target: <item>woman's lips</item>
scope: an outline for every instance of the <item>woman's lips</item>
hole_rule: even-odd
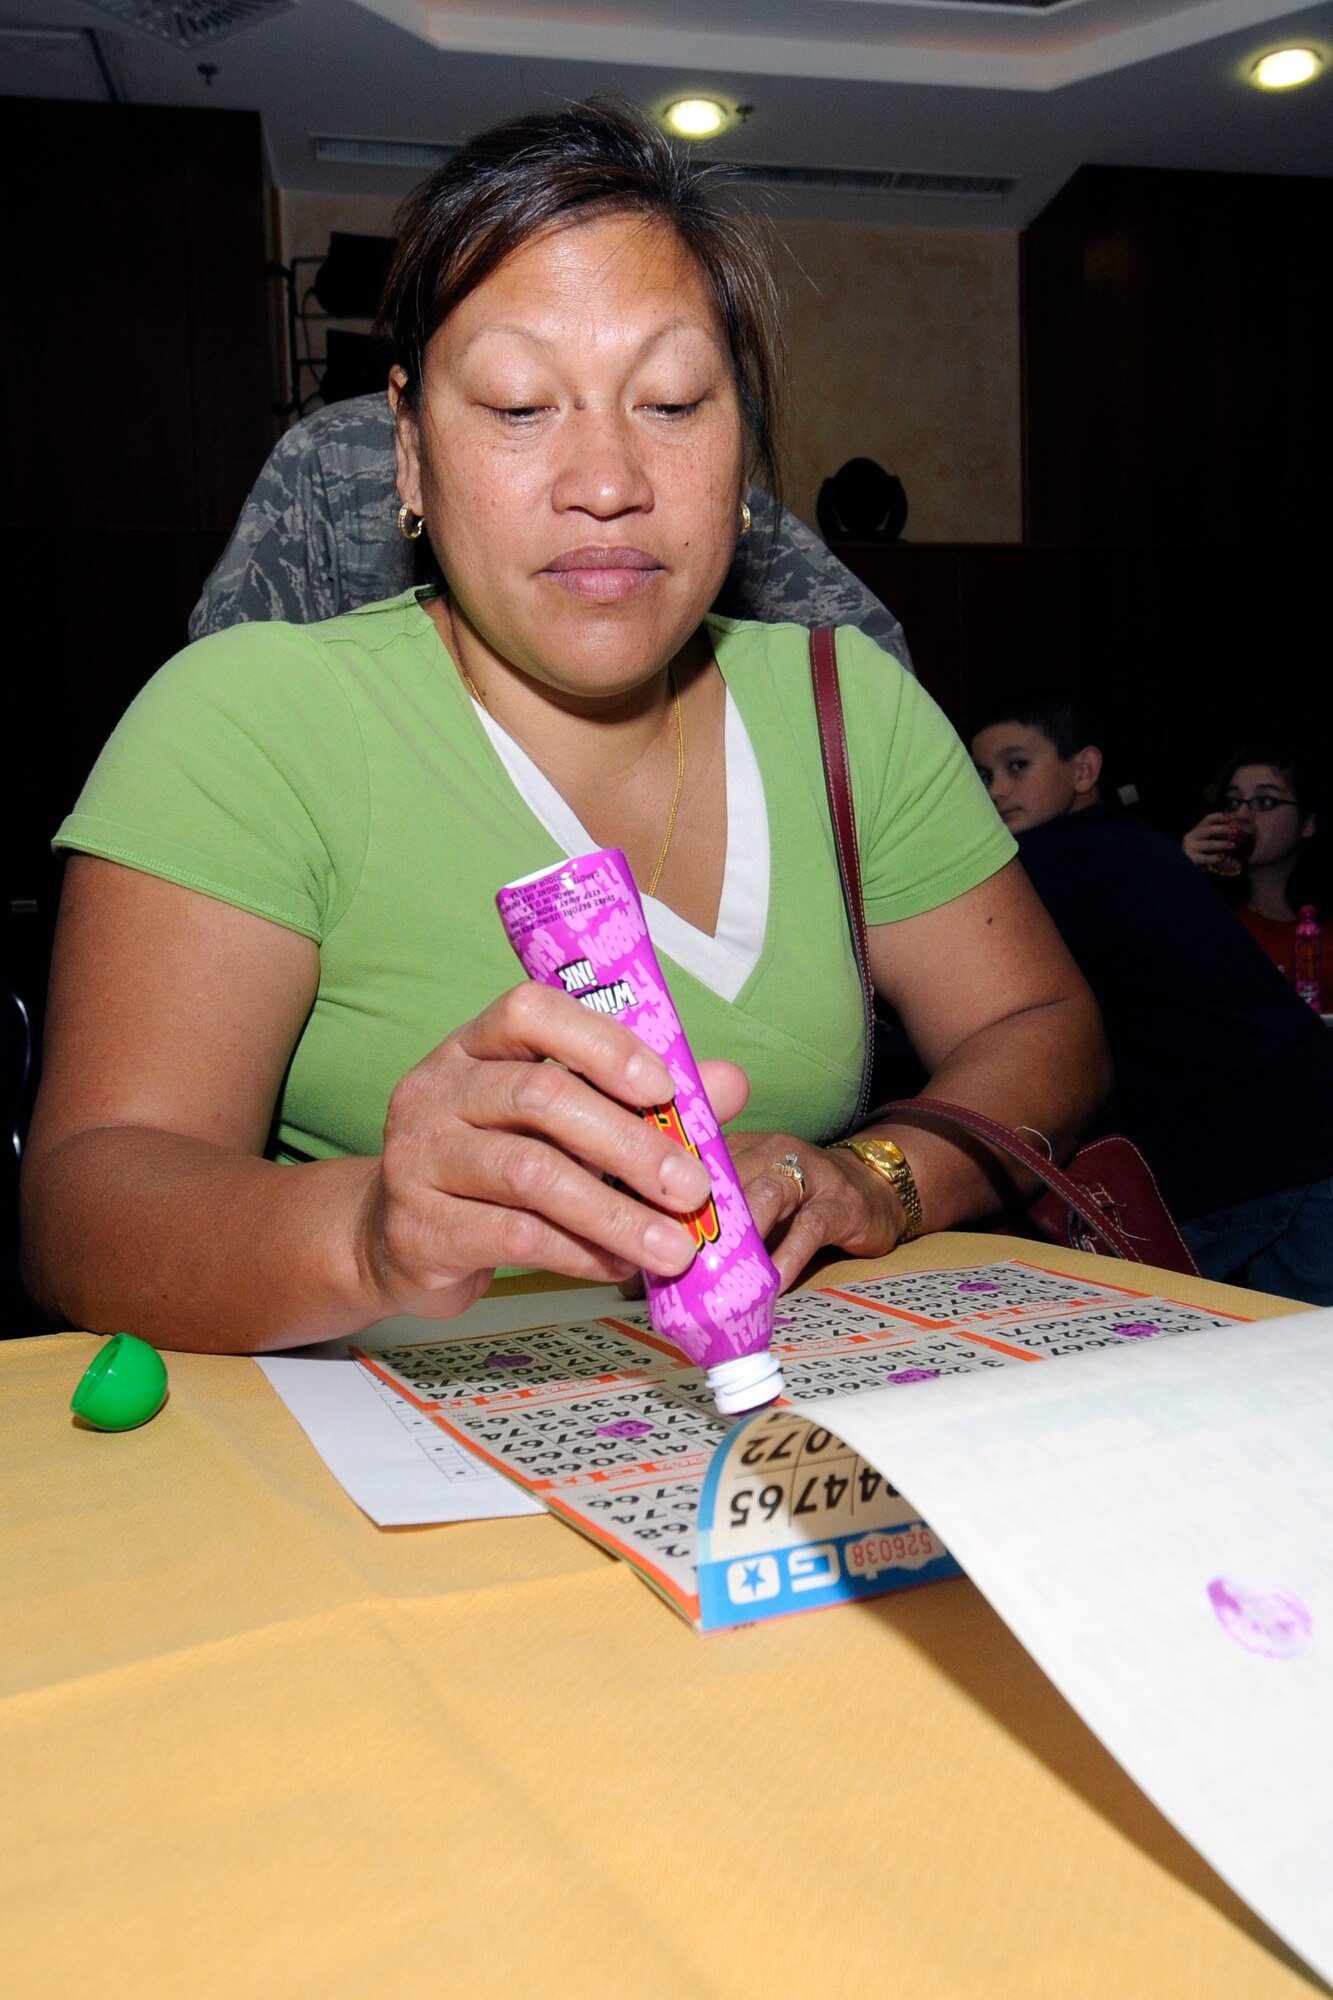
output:
[[[654,557],[640,549],[618,546],[597,546],[568,551],[552,559],[541,573],[561,587],[584,598],[600,602],[615,602],[637,595],[662,571],[663,565]]]

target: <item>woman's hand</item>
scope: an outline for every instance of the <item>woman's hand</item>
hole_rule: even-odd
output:
[[[498,1265],[522,1263],[599,1283],[621,1280],[640,1267],[669,1278],[687,1269],[694,1251],[686,1231],[661,1210],[689,1213],[706,1199],[711,1183],[703,1163],[637,1114],[674,1094],[663,1062],[624,1026],[551,988],[524,981],[456,1031],[396,1086],[390,1101],[382,1156],[365,1205],[359,1250],[368,1281],[388,1314],[407,1312],[442,1319],[462,1310],[484,1291]]]
[[[819,1250],[831,1245],[851,1257],[878,1257],[892,1251],[906,1223],[902,1208],[890,1184],[849,1150],[827,1150],[787,1134],[739,1132],[728,1136],[728,1145],[758,1229],[787,1289]],[[778,1169],[787,1154],[793,1154],[805,1182],[803,1193],[794,1175]]]
[[[1206,815],[1182,837],[1181,846],[1188,859],[1201,869],[1211,869],[1219,859],[1231,853],[1236,845],[1235,825],[1231,817],[1223,812],[1214,812]]]

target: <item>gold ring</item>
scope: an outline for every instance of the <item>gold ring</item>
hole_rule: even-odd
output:
[[[805,1199],[807,1191],[806,1179],[796,1154],[791,1152],[771,1164],[770,1171],[787,1177],[795,1183],[801,1202]]]

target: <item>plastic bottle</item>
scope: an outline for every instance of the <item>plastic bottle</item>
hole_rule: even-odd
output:
[[[679,1219],[695,1236],[695,1262],[676,1280],[644,1274],[653,1330],[704,1369],[720,1414],[734,1416],[773,1401],[785,1387],[780,1362],[770,1349],[779,1276],[759,1236],[657,960],[630,867],[620,850],[600,850],[542,870],[502,888],[496,899],[506,932],[528,976],[569,993],[590,1009],[619,1018],[661,1056],[677,1088],[672,1102],[640,1113],[698,1156],[711,1174],[712,1194],[703,1208]]]
[[[1319,1014],[1323,1011],[1321,974],[1322,932],[1315,907],[1307,904],[1301,907],[1295,933],[1295,984],[1298,995]]]

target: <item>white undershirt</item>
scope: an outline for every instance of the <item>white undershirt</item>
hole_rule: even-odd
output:
[[[724,877],[715,934],[711,936],[685,920],[660,900],[643,895],[643,907],[653,945],[720,996],[734,1002],[759,960],[765,939],[770,881],[770,848],[765,796],[760,772],[744,722],[728,689],[724,729],[727,841]],[[477,715],[519,795],[568,857],[596,850],[598,844],[583,827],[570,807],[534,762],[483,708],[476,706]]]

